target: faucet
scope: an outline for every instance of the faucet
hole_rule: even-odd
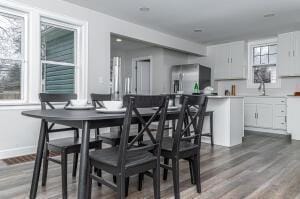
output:
[[[263,75],[261,71],[258,71],[258,75],[260,82],[260,84],[258,88],[259,91],[262,91],[262,95],[261,93],[262,96],[266,96],[266,93],[265,80],[263,77]]]
[[[266,96],[265,82],[262,80],[260,83],[260,87],[259,85],[258,90],[261,91],[262,89],[262,94],[260,95],[265,96]]]

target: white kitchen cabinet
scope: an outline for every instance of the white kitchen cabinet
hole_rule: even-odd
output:
[[[256,130],[261,131],[261,129],[267,129],[272,130],[273,134],[275,132],[281,133],[286,131],[286,98],[274,97],[246,97],[245,100],[245,126],[252,128],[249,130]]]
[[[244,41],[239,41],[237,42],[236,42],[224,44],[214,46],[212,51],[213,55],[214,73],[215,80],[236,79],[245,79],[246,77],[246,45]]]
[[[235,42],[230,44],[230,64],[229,69],[230,67],[230,73],[231,73],[229,77],[232,79],[241,79],[246,78],[246,59],[247,61],[246,54],[246,47],[245,42]]]
[[[257,104],[257,126],[263,128],[272,128],[273,126],[273,108],[272,104]]]
[[[215,49],[214,54],[214,64],[215,62],[214,75],[215,79],[226,79],[226,77],[230,76],[229,59],[229,53],[227,45],[218,45],[220,46],[213,48]]]
[[[282,77],[296,76],[300,76],[300,31],[296,31],[296,32],[285,33],[278,36],[278,65],[277,67],[278,71],[278,75]]]
[[[245,113],[245,118],[244,116],[245,122],[245,126],[255,126],[257,125],[256,114],[256,104],[247,104],[243,105],[246,107],[244,107]]]

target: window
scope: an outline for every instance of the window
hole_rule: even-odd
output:
[[[272,41],[253,42],[249,44],[249,70],[248,87],[250,86],[249,85],[254,87],[261,83],[263,81],[267,86],[272,87],[278,87],[279,83],[277,76],[277,70],[276,66],[277,62],[277,45],[276,41],[272,40]]]
[[[24,95],[23,90],[23,77],[25,61],[24,50],[25,52],[24,44],[25,20],[23,16],[16,15],[9,13],[0,12],[0,101],[9,100],[22,100]]]
[[[76,51],[76,30],[71,28],[66,27],[63,25],[57,25],[51,22],[41,22],[41,56],[42,78],[42,91],[48,93],[75,93],[75,87]]]

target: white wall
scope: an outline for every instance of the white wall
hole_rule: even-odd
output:
[[[149,47],[145,48],[139,49],[127,51],[129,50],[112,49],[111,56],[118,56],[122,57],[122,84],[124,84],[124,77],[132,77],[132,60],[136,58],[151,57],[152,73],[152,93],[155,94],[170,93],[171,86],[170,82],[171,80],[170,73],[172,65],[183,64],[188,64],[188,55],[185,53],[179,52],[172,50],[166,49],[159,47]]]
[[[9,7],[15,4],[19,7],[24,7],[26,11],[34,13],[37,17],[41,11],[59,16],[65,16],[83,21],[87,21],[89,29],[88,34],[89,39],[87,52],[88,50],[88,93],[96,92],[101,93],[109,93],[110,39],[110,34],[114,33],[122,35],[175,49],[179,49],[188,52],[204,55],[206,54],[206,47],[202,45],[156,31],[151,29],[122,20],[91,10],[66,2],[59,0],[17,0],[13,1],[7,0],[1,0],[0,5]],[[24,106],[22,107],[0,107],[0,124],[1,128],[0,133],[0,159],[2,158],[34,152],[39,130],[39,120],[28,118],[20,115],[22,110],[28,109],[39,108],[39,106],[30,107]],[[28,64],[35,64],[39,67],[39,57],[31,55],[30,60],[33,60]],[[35,42],[35,40],[31,40],[30,42]]]

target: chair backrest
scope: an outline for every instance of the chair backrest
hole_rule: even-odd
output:
[[[112,96],[109,94],[97,94],[93,93],[89,96],[91,96],[92,103],[95,108],[98,107],[102,107],[102,104],[99,102],[104,101],[110,101]]]
[[[55,105],[52,103],[58,103],[60,102],[65,103],[64,107],[68,106],[70,104],[70,100],[75,99],[77,99],[77,95],[75,94],[55,94],[45,93],[41,93],[40,92],[39,97],[41,104],[41,108],[42,110],[46,110],[48,106],[51,109],[55,109]],[[47,126],[47,133],[52,133],[66,131],[75,130],[74,135],[74,137],[78,138],[79,136],[78,130],[74,128],[64,128],[54,129],[54,127],[55,123],[51,123],[51,124],[48,128],[48,123]],[[47,135],[47,140],[49,140],[49,138]]]
[[[75,94],[55,94],[45,93],[41,93],[40,92],[39,97],[41,104],[41,108],[42,110],[46,110],[48,105],[51,109],[55,109],[55,105],[54,107],[53,103],[60,102],[66,103],[65,106],[68,106],[70,104],[70,100],[77,99],[77,95]]]
[[[203,126],[204,118],[208,101],[207,96],[203,95],[183,95],[180,99],[180,103],[182,104],[177,125],[174,137],[173,148],[173,152],[175,153],[179,151],[180,142],[183,141],[189,141],[194,140],[194,144],[199,145],[200,148],[200,138]],[[193,129],[194,134],[192,136],[191,131],[191,126]]]
[[[123,99],[124,106],[127,108],[123,125],[123,131],[121,135],[119,150],[119,159],[118,163],[119,167],[125,166],[127,154],[132,152],[143,151],[153,151],[155,155],[159,158],[160,154],[160,150],[161,144],[164,128],[167,112],[169,98],[168,96],[158,95],[147,96],[145,95],[126,95]],[[143,126],[136,136],[129,142],[130,127],[133,120],[140,123]],[[145,132],[146,132],[150,139],[152,143],[151,145],[136,145]],[[149,128],[150,124],[155,121],[159,121],[156,136],[154,136]],[[142,117],[141,113],[142,111],[153,112],[146,117]],[[156,110],[152,108],[156,106]]]

